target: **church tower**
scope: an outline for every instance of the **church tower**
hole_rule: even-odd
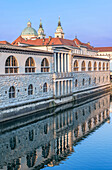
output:
[[[55,33],[55,38],[58,38],[56,37],[60,38],[64,38],[64,35],[63,30],[61,26],[60,18],[59,16],[58,26]]]
[[[44,31],[41,20],[40,18],[40,23],[38,31],[38,38],[41,39],[45,38],[46,34],[45,36]]]

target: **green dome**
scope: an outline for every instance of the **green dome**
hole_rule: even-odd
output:
[[[37,36],[37,31],[33,28],[31,27],[31,23],[32,22],[28,21],[27,26],[22,32],[21,35],[33,35]]]

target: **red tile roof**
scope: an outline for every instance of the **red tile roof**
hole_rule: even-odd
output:
[[[18,43],[27,44],[27,45],[42,46],[49,46],[53,45],[51,46],[56,45],[64,45],[76,47],[80,47],[80,45],[86,46],[88,49],[93,50],[95,49],[91,46],[91,45],[87,43],[83,43],[76,38],[74,40],[70,40],[61,38],[51,38],[53,37],[43,39],[27,40],[23,39],[20,35],[16,40],[12,42],[12,45],[18,45]]]
[[[0,44],[4,44],[11,45],[9,42],[5,41],[0,41]]]
[[[111,52],[112,51],[112,47],[95,47],[94,49],[100,52]]]
[[[50,37],[52,38],[39,39],[31,40],[27,40],[23,39],[20,35],[13,43],[12,41],[12,45],[18,45],[18,42],[25,44],[39,46],[54,45],[65,45],[77,47],[74,41],[72,40],[65,39],[59,38],[54,38]]]
[[[89,43],[83,43],[78,39],[76,38],[72,41],[75,41],[76,45],[81,46],[79,45],[86,46],[88,49],[93,50],[94,50],[94,46],[93,48]]]

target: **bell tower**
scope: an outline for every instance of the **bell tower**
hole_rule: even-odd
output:
[[[57,38],[63,38],[64,40],[64,35],[63,31],[60,20],[60,16],[59,19],[58,24],[55,34],[55,38],[59,37]]]
[[[38,31],[38,38],[41,39],[45,38],[46,34],[45,36],[44,31],[41,20],[40,18],[40,23]]]

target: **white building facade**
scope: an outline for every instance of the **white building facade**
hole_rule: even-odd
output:
[[[10,45],[3,45],[1,42],[0,49],[0,62],[2,63],[0,69],[0,90],[1,92],[0,97],[0,101],[1,117],[3,116],[2,113],[6,113],[3,119],[6,119],[11,111],[13,112],[18,111],[19,113],[26,108],[29,112],[33,108],[39,111],[45,109],[76,100],[87,97],[91,96],[93,94],[97,94],[105,91],[110,88],[110,77],[109,58],[97,56],[97,51],[88,43],[86,44],[81,42],[76,38],[73,40],[69,40],[62,38],[57,37],[52,39],[52,37],[40,39],[36,38],[37,39],[27,40],[20,36]],[[7,109],[8,107],[7,111],[3,111]],[[25,37],[25,31],[24,34]]]

